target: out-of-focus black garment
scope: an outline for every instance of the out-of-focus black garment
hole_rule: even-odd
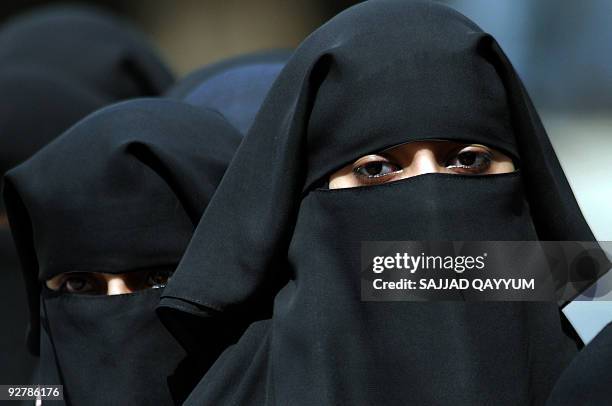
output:
[[[30,311],[29,346],[41,359],[39,383],[63,383],[66,403],[72,405],[143,404],[170,404],[183,398],[207,365],[188,365],[175,375],[187,355],[158,320],[155,310],[162,289],[146,289],[123,295],[91,295],[52,291],[44,286],[46,280],[66,272],[124,273],[160,270],[173,271],[180,259],[196,224],[211,197],[240,141],[241,135],[218,114],[177,101],[158,99],[138,99],[107,107],[86,117],[32,157],[6,174],[4,196],[28,292]],[[212,338],[205,349],[214,358],[215,344]]]
[[[577,345],[556,303],[508,302],[471,303],[451,302],[361,302],[360,297],[360,241],[411,240],[594,240],[523,85],[496,41],[467,18],[442,4],[417,1],[377,0],[362,3],[341,13],[310,35],[296,50],[280,74],[205,213],[177,271],[162,295],[159,312],[165,321],[185,315],[185,324],[173,326],[174,335],[187,336],[197,327],[222,318],[235,320],[271,318],[253,323],[237,343],[226,350],[189,397],[188,404],[330,404],[543,405],[559,375],[577,352]],[[331,190],[325,187],[329,174],[365,155],[407,142],[435,139],[485,144],[515,158],[519,171],[486,176],[427,174],[376,186]]]
[[[112,101],[135,97],[159,95],[173,83],[173,77],[169,69],[143,34],[121,19],[96,8],[72,6],[53,6],[36,10],[16,17],[6,22],[0,29],[0,65],[32,66],[51,74],[68,77],[83,86]]]
[[[230,123],[244,134],[248,131],[261,105],[274,81],[291,55],[291,51],[285,50],[275,50],[277,51],[259,52],[228,59],[200,69],[188,75],[173,85],[166,93],[168,97],[181,99],[188,103],[216,110],[226,117]]]

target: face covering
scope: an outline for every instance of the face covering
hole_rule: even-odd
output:
[[[155,316],[154,309],[159,299],[161,289],[148,289],[116,296],[92,296],[53,291],[41,286],[53,276],[70,271],[116,273],[162,269],[173,270],[180,259],[197,222],[222,176],[241,136],[218,114],[174,101],[144,99],[117,104],[90,115],[6,176],[5,199],[11,226],[29,290],[31,316],[30,347],[41,354],[41,383],[62,383],[67,404],[170,404],[184,396],[170,391],[172,385],[182,390],[191,383],[188,376],[175,375],[186,354]]]
[[[555,303],[502,302],[492,303],[460,303],[360,302],[360,241],[417,240],[593,240],[538,117],[516,73],[494,39],[462,15],[437,3],[382,0],[362,3],[343,12],[314,32],[301,44],[278,77],[201,222],[174,277],[162,295],[159,311],[163,318],[189,313],[189,322],[175,328],[185,331],[223,317],[270,318],[260,334],[244,335],[238,345],[226,350],[189,397],[193,404],[233,404],[256,398],[260,404],[543,404],[558,376],[576,352],[576,344]],[[502,151],[518,161],[519,172],[485,176],[429,174],[377,186],[335,190],[320,187],[334,171],[364,155],[407,142],[434,139],[483,144]],[[212,235],[203,230],[223,230]],[[258,330],[265,320],[252,325]]]
[[[142,34],[125,22],[93,7],[80,7],[52,6],[12,18],[0,28],[0,61],[3,66],[12,65],[29,66],[54,75],[65,77],[112,101],[142,96],[160,95],[172,82],[172,75],[168,68]]]
[[[172,86],[166,93],[167,97],[181,99],[190,104],[205,107],[220,112],[236,128],[243,134],[246,134],[271,86],[291,54],[289,51],[271,51],[267,52],[250,54],[228,59],[200,69],[192,73]]]
[[[16,253],[8,225],[0,228],[0,258],[2,258],[0,278],[0,295],[2,299],[2,307],[0,311],[0,316],[10,328],[5,328],[0,335],[0,344],[3,349],[0,353],[0,363],[3,367],[0,371],[0,381],[8,383],[15,382],[27,383],[31,380],[35,364],[35,359],[27,350],[24,344],[24,333],[26,329],[28,317],[27,301]]]

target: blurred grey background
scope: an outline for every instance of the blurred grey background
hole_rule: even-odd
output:
[[[612,149],[612,1],[606,0],[439,0],[461,11],[498,39],[523,79],[538,109],[587,220],[600,240],[612,240],[612,160],[610,156]],[[72,4],[95,4],[127,18],[141,28],[155,44],[179,77],[205,64],[242,53],[264,49],[295,47],[308,34],[341,10],[358,2],[349,0],[147,0],[81,0]],[[67,2],[35,0],[3,0],[0,10],[0,23],[11,16],[42,5]]]

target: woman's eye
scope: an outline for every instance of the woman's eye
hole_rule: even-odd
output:
[[[94,283],[86,276],[70,276],[65,279],[60,288],[61,292],[72,293],[88,293],[94,291]]]
[[[153,271],[148,274],[147,285],[153,288],[158,288],[165,287],[168,281],[174,272],[171,271]]]
[[[383,161],[372,161],[356,167],[353,172],[358,176],[368,178],[376,178],[385,176],[399,171],[402,169],[398,166],[389,162]]]
[[[490,167],[492,159],[492,154],[487,151],[479,149],[471,149],[467,148],[460,151],[451,158],[446,164],[447,168],[460,172],[469,173],[480,173],[485,171]]]

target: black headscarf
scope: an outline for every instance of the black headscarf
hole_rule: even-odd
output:
[[[576,342],[566,333],[557,303],[500,302],[496,303],[360,302],[360,241],[397,240],[593,240],[530,99],[507,58],[493,38],[459,13],[437,3],[379,0],[355,5],[318,29],[300,45],[279,76],[209,206],[174,277],[163,294],[159,314],[169,318],[180,312],[192,314],[192,325],[234,315],[260,318],[273,308],[267,331],[244,343],[247,355],[238,346],[225,352],[191,396],[194,403],[234,404],[253,397],[263,404],[542,404],[562,370],[576,352]],[[444,139],[489,145],[516,158],[520,171],[488,176],[428,174],[378,186],[333,190],[321,186],[333,171],[364,155],[408,141]]]
[[[50,277],[69,271],[120,273],[152,269],[174,269],[190,239],[194,228],[223,174],[240,140],[240,134],[217,113],[203,110],[177,101],[145,99],[121,103],[101,110],[85,118],[30,159],[7,174],[4,195],[9,218],[28,288],[31,316],[30,349],[41,354],[41,383],[62,383],[68,404],[167,404],[172,402],[167,381],[186,354],[155,317],[154,308],[159,299],[160,289],[150,289],[118,296],[91,296],[53,292],[40,286]]]
[[[290,51],[278,50],[244,55],[222,61],[195,71],[173,85],[166,94],[168,97],[181,99],[191,104],[216,110],[226,117],[230,123],[244,134],[248,131],[271,86],[291,55]]]
[[[7,65],[32,66],[49,73],[66,77],[112,101],[141,96],[159,95],[173,82],[172,74],[142,34],[120,19],[95,8],[68,6],[53,6],[15,17],[0,28],[0,64]]]

